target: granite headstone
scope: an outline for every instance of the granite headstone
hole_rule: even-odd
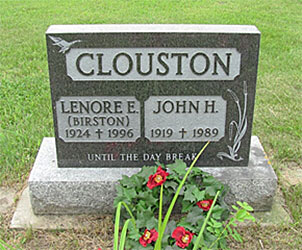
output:
[[[204,170],[228,185],[230,189],[225,199],[228,205],[235,204],[237,200],[249,202],[257,212],[270,210],[277,185],[277,178],[259,140],[255,135],[251,137],[258,61],[260,33],[255,26],[195,25],[51,25],[46,33],[55,133],[55,138],[44,138],[28,181],[32,209],[35,214],[55,214],[112,213],[115,193],[115,186],[122,176],[136,174],[143,165],[154,165],[156,161],[168,163],[180,158],[190,163],[206,142],[211,141],[202,157],[196,164]]]
[[[152,164],[156,161],[168,164],[176,159],[181,159],[190,163],[207,140],[211,142],[204,157],[197,162],[196,166],[247,166],[249,161],[260,37],[260,33],[255,26],[197,25],[53,25],[46,31],[50,81],[58,163],[58,167],[139,167]]]

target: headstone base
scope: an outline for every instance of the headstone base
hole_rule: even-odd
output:
[[[58,229],[62,230],[67,229],[84,229],[95,227],[99,227],[100,225],[107,226],[113,221],[113,215],[106,215],[102,216],[96,215],[36,215],[34,214],[30,203],[29,192],[28,188],[26,188],[19,199],[16,209],[11,222],[10,228],[15,229],[28,229],[26,228],[49,230],[54,230]],[[257,224],[263,226],[275,226],[282,225],[293,222],[290,215],[285,208],[285,202],[280,191],[276,193],[271,211],[267,212],[257,212],[252,214],[256,219]],[[250,222],[246,223],[244,222],[237,225],[243,227],[250,226]]]
[[[56,157],[55,142],[54,138],[44,138],[29,178],[29,191],[33,212],[38,215],[55,214],[63,215],[68,214],[109,214],[114,212],[113,206],[113,202],[115,194],[115,186],[117,182],[124,175],[130,176],[138,172],[140,168],[58,168]],[[250,159],[248,167],[205,167],[201,169],[208,172],[225,184],[229,185],[230,189],[225,199],[228,205],[235,204],[238,200],[247,202],[253,207],[255,211],[269,211],[272,206],[273,200],[277,186],[277,177],[268,160],[258,138],[259,137],[253,136],[251,142],[251,146]]]

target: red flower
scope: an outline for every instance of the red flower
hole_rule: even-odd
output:
[[[211,208],[213,201],[214,200],[201,200],[203,201],[198,201],[197,204],[197,206],[205,211],[207,211]]]
[[[162,185],[166,180],[166,177],[170,174],[162,170],[161,166],[159,166],[155,174],[149,176],[149,180],[147,184],[147,187],[151,189],[155,188],[154,187]]]
[[[176,241],[176,245],[181,248],[183,248],[187,247],[190,243],[192,239],[194,234],[189,231],[186,231],[184,227],[178,227],[173,231],[172,235],[172,239],[173,237]]]
[[[144,234],[140,237],[139,241],[141,245],[145,247],[153,241],[155,242],[156,241],[158,237],[158,232],[154,229],[150,229],[152,230],[145,229]]]

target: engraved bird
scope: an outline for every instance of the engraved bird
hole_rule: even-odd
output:
[[[76,43],[81,42],[81,40],[77,40],[70,42],[68,42],[59,37],[49,36],[52,41],[54,42],[53,45],[56,45],[62,48],[59,51],[59,53],[63,53],[64,54],[69,50],[72,45]]]

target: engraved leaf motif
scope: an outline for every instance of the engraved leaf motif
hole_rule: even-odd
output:
[[[248,94],[247,89],[247,84],[244,80],[243,84],[244,106],[242,111],[240,104],[239,99],[235,92],[230,89],[227,89],[228,93],[230,93],[230,94],[232,98],[235,102],[237,106],[238,112],[238,122],[234,121],[234,120],[230,122],[229,127],[229,138],[228,138],[230,142],[231,142],[233,138],[233,146],[227,145],[229,152],[229,154],[222,152],[217,153],[217,157],[222,160],[224,157],[230,159],[234,161],[239,161],[243,160],[243,158],[238,156],[237,152],[239,151],[241,145],[241,141],[245,134],[247,130],[247,119],[246,115],[247,97]],[[236,132],[234,136],[234,131],[236,128]]]
[[[234,133],[234,128],[235,126],[237,132],[238,130],[238,125],[236,121],[232,121],[230,124],[229,129],[229,140],[231,141],[233,137]]]
[[[234,127],[233,123],[230,123],[229,130],[229,140],[231,141],[233,134],[233,125]]]
[[[217,155],[218,158],[222,160],[223,160],[223,157],[227,158],[231,160],[233,160],[235,159],[228,154],[224,152],[219,152]]]
[[[245,80],[243,83],[243,91],[244,95],[247,95],[248,91],[247,93],[247,84]]]
[[[239,149],[241,145],[241,141],[238,142],[238,143],[234,145],[234,151],[236,154]]]
[[[243,127],[237,140],[235,141],[241,141],[241,140],[245,134],[247,129],[247,120],[245,117]]]
[[[232,90],[228,89],[227,91],[229,92],[236,103],[239,102],[239,98],[237,96]]]
[[[229,150],[230,154],[230,155],[233,159],[234,157],[234,152],[232,147],[228,145],[227,146]]]

